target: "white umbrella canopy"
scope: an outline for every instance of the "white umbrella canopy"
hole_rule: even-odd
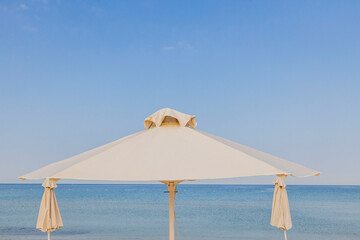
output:
[[[22,179],[38,179],[49,178],[97,180],[132,181],[166,181],[231,178],[264,175],[276,175],[281,174],[305,177],[319,174],[319,172],[259,151],[228,140],[193,129],[196,125],[195,117],[169,109],[162,109],[145,120],[145,125],[147,129],[62,161],[57,162],[20,177]]]
[[[70,179],[93,180],[134,181],[160,181],[168,186],[169,194],[169,240],[174,240],[174,225],[174,205],[176,186],[180,182],[188,180],[231,178],[266,175],[290,175],[298,177],[306,177],[320,174],[319,172],[254,149],[195,129],[196,125],[195,116],[185,114],[165,107],[145,119],[146,130],[139,132],[91,150],[58,162],[49,165],[19,177],[21,179]]]

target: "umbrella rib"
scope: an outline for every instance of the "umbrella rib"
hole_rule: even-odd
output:
[[[95,154],[88,158],[86,158],[64,169],[55,174],[55,178],[57,174],[58,175],[62,173],[70,168],[78,165],[89,160],[90,159],[103,153],[107,151],[116,146],[122,142],[131,138],[131,139],[135,137],[136,137],[142,133],[144,133],[149,130],[144,130],[134,134],[118,140],[116,140],[120,142],[118,142],[112,146],[110,148]],[[69,179],[73,179],[71,178],[66,178]]]
[[[82,163],[98,155],[103,153],[116,146],[122,142],[128,140],[128,139],[136,137],[142,133],[146,132],[148,130],[144,130],[139,132],[138,132],[120,139],[114,141],[98,147],[76,155],[68,158],[48,165],[23,176],[19,177],[19,178],[23,180],[30,179],[34,179],[53,178],[60,178],[55,176],[65,171],[72,167]],[[35,172],[39,171],[48,167],[50,167],[58,165],[73,158],[90,152],[102,147],[112,144],[113,142],[115,144],[110,146],[109,148],[94,154],[87,158],[85,158],[75,163],[70,165],[50,176],[46,176],[38,178],[31,178],[26,177],[26,175],[30,175]],[[69,179],[73,179],[71,178],[66,178]]]
[[[275,168],[283,172],[277,174],[284,174],[293,176],[298,177],[303,177],[316,176],[320,175],[320,172],[316,171],[317,170],[310,169],[299,164],[280,158],[272,155],[244,145],[228,140],[221,137],[215,136],[211,134],[195,129],[192,129],[199,133],[203,135],[221,143],[233,149],[241,152],[255,159]],[[258,152],[261,154],[264,154],[270,157],[276,158],[278,161],[282,161],[295,167],[298,167],[303,168],[309,171],[309,170],[313,172],[314,173],[308,174],[304,174],[300,176],[284,170],[276,166],[276,167],[272,165],[272,164],[265,160],[259,159],[253,156],[245,151],[238,149],[237,148],[230,145],[219,140],[219,138],[224,140],[225,142],[229,142],[236,145],[240,145],[242,147],[247,148],[250,150]]]
[[[194,130],[196,132],[200,133],[202,135],[220,143],[232,149],[240,152],[250,157],[255,160],[263,163],[273,168],[278,170],[280,172],[275,174],[284,174],[288,175],[291,174],[287,172],[274,166],[267,162],[257,158],[245,152],[235,148],[223,142],[222,142],[215,138],[211,137],[210,138],[211,134],[208,134],[196,129],[191,129]]]

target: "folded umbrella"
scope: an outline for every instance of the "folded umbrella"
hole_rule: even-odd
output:
[[[50,240],[50,232],[63,227],[63,224],[58,206],[55,195],[54,190],[57,187],[56,182],[60,179],[51,179],[47,178],[42,185],[45,189],[40,206],[40,208],[36,228],[44,232],[48,232],[48,240]]]
[[[285,240],[287,240],[287,238],[286,231],[292,228],[292,223],[291,219],[290,210],[286,188],[286,184],[285,184],[284,180],[288,176],[284,175],[279,175],[279,177],[274,181],[275,187],[274,191],[273,200],[272,211],[270,224],[284,231]]]

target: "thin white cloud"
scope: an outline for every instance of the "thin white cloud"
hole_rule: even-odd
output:
[[[20,6],[20,9],[25,10],[29,9],[28,8],[28,6],[24,4],[20,4],[19,8]]]
[[[176,45],[170,46],[164,46],[162,49],[166,51],[169,51],[177,49],[192,49],[192,46],[188,43],[185,41],[180,41],[175,44]]]
[[[34,27],[28,26],[26,25],[22,27],[23,30],[30,33],[35,32],[37,29]]]
[[[179,41],[177,44],[178,47],[186,49],[191,49],[192,47],[190,44],[184,41]]]
[[[176,48],[173,46],[166,46],[162,48],[163,50],[168,51],[174,50]]]

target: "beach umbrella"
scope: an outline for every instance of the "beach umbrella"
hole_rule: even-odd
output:
[[[50,232],[63,227],[63,224],[60,213],[57,203],[55,195],[54,190],[57,187],[56,182],[60,179],[51,179],[47,178],[42,185],[45,189],[40,206],[37,224],[36,228],[44,232],[48,232],[48,240],[50,240]]]
[[[284,231],[285,240],[287,240],[287,238],[286,231],[292,228],[292,224],[288,199],[286,188],[286,185],[284,181],[285,180],[287,176],[285,175],[279,175],[279,177],[274,181],[275,187],[274,191],[273,200],[272,211],[270,224]]]
[[[145,130],[139,132],[104,145],[94,149],[44,167],[20,177],[20,179],[41,179],[45,178],[54,179],[106,180],[119,181],[160,181],[168,186],[169,198],[169,240],[174,240],[175,236],[174,222],[175,218],[174,205],[176,186],[179,182],[206,179],[215,179],[270,175],[290,175],[300,177],[306,177],[319,174],[319,172],[237,143],[195,129],[196,125],[195,116],[182,113],[165,107],[145,119]]]

